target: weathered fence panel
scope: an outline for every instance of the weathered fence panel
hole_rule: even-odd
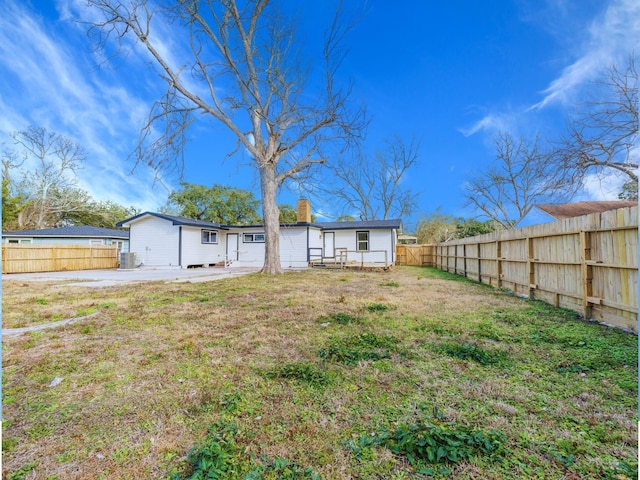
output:
[[[18,245],[2,244],[2,273],[24,273],[99,269],[109,269],[118,267],[118,250],[116,246],[99,246],[52,244]]]
[[[499,287],[509,288],[514,292],[577,311],[586,317],[632,330],[638,332],[638,206],[592,214],[556,222],[503,231],[439,244],[435,246],[433,265],[440,269]]]

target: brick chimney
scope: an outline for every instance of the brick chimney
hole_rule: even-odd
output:
[[[297,203],[297,219],[298,223],[311,223],[311,209],[310,202],[304,198],[300,198]]]

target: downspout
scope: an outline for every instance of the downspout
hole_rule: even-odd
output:
[[[182,268],[182,226],[179,226],[179,232],[178,259],[178,266]]]

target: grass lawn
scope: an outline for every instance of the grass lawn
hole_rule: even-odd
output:
[[[505,478],[628,479],[637,477],[638,337],[577,319],[574,313],[522,299],[431,269],[398,266],[390,272],[307,271],[272,277],[258,274],[200,284],[153,283],[97,289],[6,280],[3,284],[3,314],[6,329],[96,312],[94,317],[71,325],[3,339],[3,479],[200,479],[314,479]]]

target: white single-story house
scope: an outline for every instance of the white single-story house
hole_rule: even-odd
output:
[[[2,243],[26,245],[37,244],[107,245],[117,246],[120,252],[129,252],[129,232],[125,230],[112,229],[90,226],[70,226],[65,227],[42,229],[2,232]]]
[[[117,223],[121,227],[129,228],[130,250],[136,257],[135,264],[153,267],[173,267],[186,268],[196,266],[218,265],[262,267],[264,262],[265,236],[263,225],[236,226],[226,225],[152,212],[145,212]],[[311,222],[310,205],[307,200],[299,200],[298,205],[298,222],[294,224],[281,224],[280,229],[280,255],[282,268],[304,268],[314,261],[328,263],[341,258],[344,262],[392,265],[395,261],[395,249],[401,221],[397,219],[393,220],[343,222]]]
[[[514,227],[517,228],[553,222],[566,219],[585,215],[634,206],[638,204],[638,201],[622,200],[620,201],[587,201],[558,204],[536,204],[530,210]]]

